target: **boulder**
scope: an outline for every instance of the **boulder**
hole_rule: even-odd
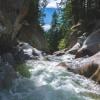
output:
[[[55,66],[59,66],[66,67],[66,66],[65,62],[62,62],[57,65]]]
[[[65,54],[65,53],[68,49],[69,48],[64,48],[66,49],[63,49],[59,51],[54,52],[53,55],[57,56],[61,56]]]
[[[38,50],[37,49],[32,47],[32,46],[27,43],[23,42],[19,42],[19,43],[16,48],[14,54],[15,59],[19,62],[25,62],[23,61],[33,59],[37,59],[42,56],[43,56],[43,52]]]
[[[68,71],[73,72],[73,73],[82,75],[95,81],[99,83],[100,83],[100,52],[99,52],[94,55],[88,58],[82,58],[74,59],[73,61],[69,62],[62,62],[56,65],[56,67],[61,67],[68,70]]]
[[[84,76],[92,79],[96,81],[96,82],[100,82],[100,52],[99,52],[94,55],[88,58],[85,58],[85,59],[78,62],[76,64],[74,63],[70,65],[66,65],[66,67],[68,70],[77,74],[84,75]],[[74,69],[73,67],[74,65]]]
[[[100,29],[90,34],[84,42],[82,46],[78,51],[76,54],[76,58],[82,57],[87,55],[91,56],[99,51],[100,51]]]

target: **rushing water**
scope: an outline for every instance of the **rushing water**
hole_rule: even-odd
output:
[[[11,90],[4,90],[0,91],[0,100],[100,100],[100,86],[98,85],[94,82],[82,76],[76,74],[76,75],[70,72],[69,72],[65,69],[61,67],[58,67],[56,66],[59,62],[64,61],[70,62],[73,58],[73,56],[71,55],[65,55],[61,57],[50,56],[48,60],[39,60],[37,61],[31,60],[26,63],[28,67],[30,67],[29,71],[30,69],[31,76],[30,78],[26,78],[20,77],[19,79],[15,80],[14,81],[13,86],[9,89]]]

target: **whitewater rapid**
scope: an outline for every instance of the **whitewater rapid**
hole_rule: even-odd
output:
[[[29,70],[31,74],[31,77],[29,78],[20,77],[19,79],[14,80],[12,87],[8,90],[1,90],[0,93],[0,100],[100,100],[100,86],[98,85],[93,81],[77,74],[74,74],[59,66],[58,68],[56,65],[63,61],[65,61],[70,62],[73,58],[73,56],[71,55],[64,55],[60,57],[50,56],[49,55],[48,60],[44,59],[40,60],[30,60],[26,62],[27,67],[29,67]]]

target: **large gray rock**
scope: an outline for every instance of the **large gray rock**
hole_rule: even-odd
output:
[[[87,55],[91,56],[99,51],[100,51],[100,28],[99,30],[95,31],[89,35],[85,41],[84,42],[82,46],[78,51],[76,55],[76,58],[82,57],[86,55]]]
[[[43,56],[43,52],[38,50],[37,49],[32,47],[32,46],[27,43],[23,42],[20,42],[17,46],[15,53],[15,57],[17,61],[22,62],[26,61],[24,60],[37,59]]]

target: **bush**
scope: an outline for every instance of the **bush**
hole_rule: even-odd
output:
[[[61,41],[60,41],[58,46],[59,50],[64,49],[66,47],[65,40],[66,39],[61,39]]]
[[[20,73],[18,74],[20,74],[24,77],[25,77],[29,78],[31,75],[30,71],[29,73],[29,68],[30,67],[26,66],[26,64],[20,64],[16,66],[16,71]]]

